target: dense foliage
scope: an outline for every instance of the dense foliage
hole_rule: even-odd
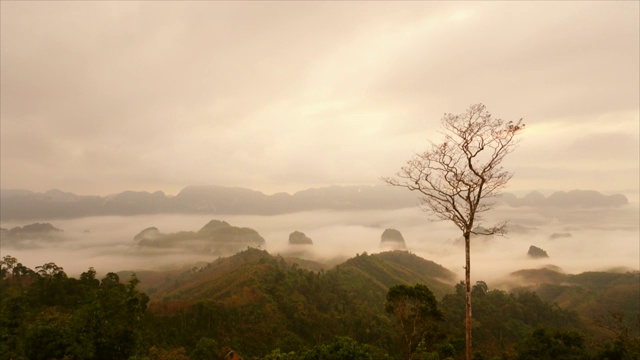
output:
[[[149,298],[135,289],[139,280],[133,275],[125,285],[121,283],[117,274],[109,273],[101,280],[96,279],[96,273],[92,268],[81,274],[80,279],[68,278],[63,269],[52,263],[47,263],[32,270],[25,267],[14,258],[6,256],[2,262],[0,290],[2,294],[0,313],[0,358],[7,359],[25,358],[32,359],[126,359],[139,351],[144,316]]]
[[[429,288],[421,283],[414,286],[409,286],[404,284],[400,284],[391,287],[387,294],[385,310],[397,319],[399,327],[407,345],[407,353],[410,357],[413,353],[414,348],[413,344],[421,341],[427,336],[429,330],[434,330],[436,322],[443,319],[442,312],[438,309],[437,300]]]
[[[282,360],[385,359],[435,359],[460,358],[464,351],[464,292],[461,284],[451,288],[433,279],[448,274],[445,269],[405,252],[359,255],[328,271],[310,271],[262,251],[250,249],[232,257],[221,259],[202,268],[196,268],[155,284],[150,298],[142,292],[138,277],[131,275],[123,284],[117,274],[109,273],[99,280],[92,268],[76,278],[69,278],[62,269],[51,262],[30,270],[9,255],[3,258],[0,276],[0,359],[278,359]],[[636,359],[638,354],[637,337],[633,331],[610,332],[608,339],[596,338],[577,314],[542,301],[535,293],[524,291],[510,294],[478,282],[474,287],[474,334],[478,359]],[[422,322],[416,328],[404,326],[399,317]],[[405,309],[423,309],[426,316],[414,311],[395,311],[408,304]],[[609,328],[615,329],[617,318],[612,317]],[[415,336],[408,345],[406,330]],[[440,291],[424,284],[428,279]]]

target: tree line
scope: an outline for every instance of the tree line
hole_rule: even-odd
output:
[[[153,301],[138,289],[139,279],[134,275],[123,281],[113,272],[98,280],[92,267],[77,278],[68,277],[62,268],[51,262],[30,270],[11,256],[4,256],[0,270],[0,359],[338,359],[458,359],[465,356],[465,285],[461,283],[439,300],[425,284],[398,284],[390,287],[380,295],[357,283],[357,278],[343,276],[339,271],[313,272],[282,263],[274,258],[245,266],[244,280],[230,285],[238,290],[233,297],[200,295],[196,298],[178,300],[169,298]],[[546,303],[533,292],[510,294],[478,281],[472,289],[475,301],[474,316],[474,359],[635,359],[639,353],[637,339],[621,334],[604,341],[591,337],[576,314]]]

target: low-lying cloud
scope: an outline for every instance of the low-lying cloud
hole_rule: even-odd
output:
[[[69,275],[77,275],[92,266],[100,273],[125,270],[154,270],[193,266],[199,262],[212,262],[218,255],[198,253],[189,250],[161,249],[138,246],[133,237],[145,228],[154,227],[165,234],[183,231],[197,231],[212,219],[223,220],[233,226],[253,228],[267,241],[263,248],[273,254],[287,255],[293,251],[288,242],[289,233],[303,231],[314,243],[305,252],[305,257],[321,261],[351,257],[363,252],[374,253],[381,251],[380,238],[385,229],[394,228],[401,232],[410,251],[426,259],[437,262],[453,271],[463,279],[464,248],[460,240],[461,234],[450,222],[428,222],[424,213],[415,207],[391,210],[341,211],[317,211],[268,216],[252,215],[165,215],[107,216],[55,221],[53,225],[64,230],[63,240],[32,242],[33,248],[2,245],[2,255],[12,255],[25,265],[32,268],[50,261],[62,266]],[[472,240],[472,281],[483,280],[497,283],[510,272],[552,264],[569,273],[617,268],[637,270],[640,251],[638,221],[638,207],[635,203],[624,207],[603,209],[549,209],[498,207],[491,213],[491,219],[509,219],[512,232],[505,237],[477,237]],[[549,254],[549,258],[535,259],[526,256],[530,244],[542,248]],[[23,225],[18,223],[3,223],[4,228]]]

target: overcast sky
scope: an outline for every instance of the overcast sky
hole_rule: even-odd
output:
[[[105,195],[129,189],[175,193],[187,185],[220,185],[248,187],[268,193],[335,184],[381,184],[379,177],[393,175],[413,154],[426,148],[427,140],[435,140],[443,113],[463,113],[470,104],[483,102],[494,116],[509,120],[523,118],[527,125],[520,147],[507,160],[505,166],[515,173],[509,189],[593,189],[605,192],[639,191],[640,76],[639,1],[563,2],[298,2],[121,2],[1,1],[1,187],[45,191],[52,188],[83,194]]]

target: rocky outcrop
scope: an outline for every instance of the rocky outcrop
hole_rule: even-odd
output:
[[[34,224],[29,224],[22,227],[15,227],[7,231],[10,236],[22,236],[37,235],[53,233],[61,233],[64,231],[55,227],[49,223],[32,223]]]
[[[303,233],[298,231],[293,231],[289,236],[289,245],[313,245],[313,241]]]
[[[139,246],[147,247],[180,249],[202,253],[209,253],[221,256],[230,255],[250,247],[259,247],[264,245],[265,241],[255,230],[248,228],[232,226],[224,221],[216,220],[212,220],[197,232],[189,231],[181,231],[176,233],[164,234],[154,227],[147,228],[134,237]]]
[[[139,242],[145,240],[151,240],[151,241],[159,238],[163,236],[165,236],[165,234],[160,233],[158,229],[155,227],[150,227],[143,230],[134,237],[134,241]]]
[[[0,228],[0,239],[3,246],[25,248],[40,246],[45,243],[52,241],[58,241],[63,240],[63,230],[55,227],[49,223],[34,223],[19,227],[15,227],[10,229]]]
[[[405,250],[407,249],[405,241],[402,235],[398,230],[394,229],[386,229],[381,236],[381,240],[380,244],[384,249],[399,250]]]
[[[211,220],[197,232],[202,233],[207,233],[214,232],[220,229],[227,228],[231,227],[231,225],[225,221],[215,220]]]
[[[549,257],[547,253],[547,252],[542,249],[535,246],[531,245],[528,251],[527,255],[532,258],[547,258]]]

